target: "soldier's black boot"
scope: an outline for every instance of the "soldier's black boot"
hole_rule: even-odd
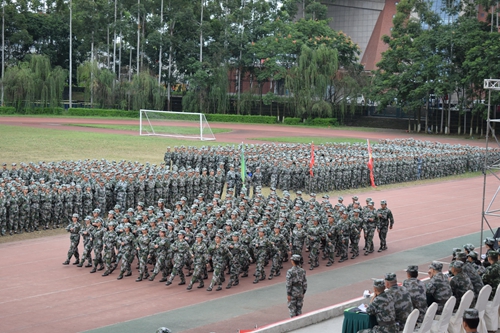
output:
[[[123,279],[123,273],[120,273],[118,277],[117,276],[117,280],[119,280]]]
[[[68,260],[67,260],[61,264],[65,265],[69,265],[70,261]]]
[[[257,284],[259,282],[259,278],[257,276],[253,282],[255,284]]]
[[[213,287],[212,284],[212,282],[206,290],[208,291],[212,291]]]
[[[271,273],[268,278],[270,280],[272,280],[274,276],[273,273]]]
[[[138,282],[142,281],[143,277],[143,274],[138,275],[140,276],[134,281]]]
[[[280,276],[281,274],[279,270],[275,273],[275,276]]]
[[[314,265],[311,265],[309,269],[309,270],[313,270],[314,269]]]
[[[218,291],[222,290],[222,286],[223,285],[219,284],[216,290],[217,291]]]
[[[103,276],[108,276],[110,273],[107,269],[102,275]]]
[[[266,279],[266,275],[264,274],[263,274],[260,279],[261,280],[265,280]]]
[[[177,284],[180,285],[185,285],[186,283],[184,279],[183,279]]]
[[[239,279],[237,278],[233,283],[232,285],[235,286],[239,285]]]
[[[226,289],[230,289],[232,286],[232,281],[231,279],[226,287]]]
[[[147,271],[147,269],[144,274],[144,279],[150,278],[148,277],[150,276],[149,273]]]
[[[189,286],[185,289],[190,290],[191,290],[193,285],[193,284],[191,281],[188,285]]]
[[[92,270],[91,269],[90,273],[95,273],[97,270],[97,266],[94,266]]]
[[[162,279],[161,278],[159,282],[166,282],[168,280],[168,276],[163,276]]]
[[[152,274],[151,275],[148,280],[151,281],[153,281],[155,278],[156,274],[154,273]]]
[[[326,265],[327,267],[332,266],[333,262],[332,260],[329,260],[327,264]]]
[[[172,276],[167,280],[166,285],[168,286],[172,284],[173,277]]]
[[[88,268],[92,267],[91,261],[89,260],[87,264],[87,265],[84,266]]]
[[[128,272],[124,275],[127,277],[132,275],[132,272],[130,271],[126,271]]]
[[[78,267],[83,267],[84,261],[85,260],[83,260],[79,262],[77,266]]]
[[[197,288],[203,288],[204,286],[204,282],[205,281],[201,280],[199,286],[198,284]]]
[[[118,265],[116,262],[111,268],[109,272],[110,275],[117,267]]]
[[[101,271],[105,269],[105,268],[103,264],[101,263],[98,269],[96,270]]]

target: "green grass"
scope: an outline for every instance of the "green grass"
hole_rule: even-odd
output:
[[[155,126],[154,129],[157,132],[168,132],[169,134],[188,135],[195,135],[199,134],[199,127],[190,127],[168,126]],[[137,133],[139,132],[139,125],[125,125],[103,124],[89,124],[82,123],[78,124],[67,124],[71,126],[82,127],[98,128],[120,130],[128,130],[133,131]],[[216,128],[211,128],[214,134],[221,133],[230,132],[230,129]]]
[[[129,135],[60,130],[15,126],[0,125],[0,133],[2,133],[0,141],[0,149],[1,153],[0,162],[12,163],[46,161],[74,160],[87,159],[128,160],[154,163],[158,164],[162,162],[167,146],[192,146],[223,145],[227,143],[216,141],[184,140],[162,137],[156,137]]]
[[[293,143],[310,144],[312,141],[316,144],[335,143],[339,143],[343,142],[350,143],[366,143],[366,139],[348,138],[322,137],[272,137],[270,138],[253,138],[253,140],[267,141],[274,142]]]

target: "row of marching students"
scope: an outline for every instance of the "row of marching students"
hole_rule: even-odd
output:
[[[88,260],[86,267],[93,267],[91,272],[106,269],[103,276],[108,276],[121,265],[118,279],[131,275],[133,258],[138,258],[139,281],[148,278],[152,281],[159,274],[163,275],[160,281],[170,285],[175,277],[179,274],[181,286],[187,282],[183,270],[187,269],[191,278],[188,289],[198,282],[200,288],[204,286],[203,280],[208,278],[208,272],[214,272],[209,290],[215,287],[220,290],[225,279],[224,272],[227,267],[230,280],[226,288],[239,284],[239,276],[247,277],[251,261],[256,263],[254,284],[266,278],[265,265],[272,263],[268,279],[278,276],[289,253],[301,255],[305,246],[309,254],[310,269],[317,268],[321,249],[328,266],[333,264],[335,255],[340,256],[340,261],[347,260],[349,243],[353,259],[359,255],[358,245],[362,230],[365,237],[365,255],[374,251],[373,237],[375,229],[379,229],[380,245],[379,252],[386,249],[385,238],[394,221],[385,201],[381,202],[382,208],[375,210],[372,198],[367,198],[367,206],[362,208],[353,196],[353,203],[346,207],[342,203],[342,198],[333,206],[325,195],[322,203],[316,202],[314,192],[308,201],[301,198],[301,192],[292,202],[287,192],[280,199],[273,190],[267,199],[260,194],[253,202],[240,201],[236,206],[231,204],[235,199],[230,195],[223,201],[213,200],[211,204],[199,201],[191,206],[191,211],[185,202],[180,202],[173,212],[165,208],[160,200],[156,208],[151,206],[144,211],[142,206],[138,205],[137,210],[130,208],[123,215],[118,206],[104,220],[97,209],[80,224],[78,214],[73,215],[73,222],[66,228],[71,234],[71,244],[65,265],[69,264],[73,255],[77,260],[73,264],[81,266]],[[81,236],[83,240],[83,253],[80,260],[78,249]],[[148,264],[155,266],[152,272],[148,271]],[[94,251],[94,261],[90,254]]]

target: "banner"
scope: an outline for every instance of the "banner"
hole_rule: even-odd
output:
[[[367,144],[368,150],[369,160],[367,164],[368,168],[370,171],[370,179],[371,185],[372,187],[376,187],[374,179],[373,168],[373,161],[372,152],[369,139],[367,139]]]
[[[314,149],[314,144],[312,141],[311,148],[311,153],[309,166],[310,170],[310,175],[313,176],[314,176],[313,171],[313,167],[315,162]]]

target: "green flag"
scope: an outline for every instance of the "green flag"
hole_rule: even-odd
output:
[[[242,142],[241,156],[241,160],[240,164],[241,174],[242,183],[245,184],[246,173],[246,169],[244,153],[244,147]]]

